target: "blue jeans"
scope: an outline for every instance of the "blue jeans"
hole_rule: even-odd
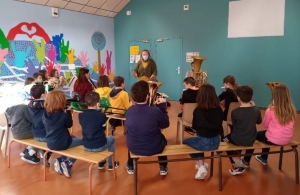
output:
[[[113,136],[108,136],[107,139],[107,143],[103,146],[99,148],[94,149],[86,148],[84,148],[88,151],[93,152],[101,152],[107,149],[108,149],[108,151],[115,153],[115,140]],[[112,165],[112,159],[111,155],[108,159],[108,164],[111,165]]]
[[[35,140],[41,142],[46,142],[46,138],[45,137],[41,138],[43,137],[34,137]]]
[[[72,142],[70,146],[68,147],[70,148],[80,145],[82,145],[82,139],[78,138],[72,138]],[[62,156],[59,157],[64,161],[68,158],[67,157],[62,155]],[[69,158],[69,161],[73,163],[77,160],[73,158]]]
[[[218,148],[220,143],[220,137],[218,134],[217,136],[209,138],[199,136],[195,137],[191,137],[183,140],[183,144],[185,144],[197,150],[203,151],[207,151],[214,150]],[[197,158],[204,157],[204,153],[198,153],[196,154],[191,154],[189,155],[193,158]]]

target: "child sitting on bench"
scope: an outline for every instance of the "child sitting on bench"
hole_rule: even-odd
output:
[[[197,150],[204,151],[214,150],[218,148],[220,143],[220,137],[219,135],[222,130],[223,112],[218,98],[216,94],[215,88],[211,85],[207,84],[203,84],[199,89],[197,97],[197,106],[193,113],[192,128],[197,132],[197,136],[194,136],[183,140],[183,144],[186,144],[193,148]],[[204,179],[207,174],[207,170],[208,164],[204,164],[204,160],[198,158],[204,157],[204,152],[196,154],[189,154],[193,158],[197,158],[196,163],[197,172],[194,179]]]
[[[43,116],[42,120],[44,125],[46,128],[46,139],[48,148],[52,150],[63,150],[80,145],[82,145],[82,139],[76,138],[72,138],[69,132],[68,128],[72,128],[73,122],[72,117],[69,109],[65,113],[65,108],[67,100],[64,92],[60,90],[53,90],[47,94],[44,104],[46,111]],[[55,171],[59,173],[59,174],[63,174],[67,177],[72,177],[70,172],[73,164],[75,163],[76,159],[70,157],[68,161],[66,156],[61,156],[53,161]]]
[[[86,102],[88,107],[84,112],[79,114],[79,122],[82,128],[83,144],[86,150],[92,152],[101,152],[107,149],[111,152],[115,153],[115,140],[113,136],[106,137],[104,132],[106,125],[106,115],[99,111],[99,105],[100,97],[97,92],[88,92],[85,97]],[[112,158],[111,155],[108,159],[108,170],[111,171],[113,170]],[[103,161],[98,164],[98,169],[103,169],[106,163],[106,160]],[[115,161],[114,167],[117,168],[119,167],[119,162]]]
[[[162,129],[169,127],[169,119],[167,111],[166,102],[166,98],[158,98],[158,102],[157,107],[149,106],[147,103],[149,96],[149,84],[145,81],[139,81],[132,86],[131,91],[133,100],[136,104],[129,108],[126,114],[126,119],[125,124],[127,132],[126,136],[127,146],[129,150],[128,153],[128,161],[126,166],[128,174],[134,174],[133,160],[130,156],[130,151],[137,155],[151,156],[162,152],[167,144],[167,140],[161,132]],[[159,163],[160,167],[160,175],[167,175],[168,171],[167,162],[162,162],[164,163]],[[159,156],[158,159],[161,160],[167,160],[167,156]]]
[[[232,120],[232,124],[233,128],[231,133],[226,136],[223,141],[232,143],[232,144],[240,146],[252,146],[255,141],[257,133],[256,124],[260,124],[262,122],[261,113],[260,111],[251,100],[253,96],[253,89],[248,86],[241,86],[237,88],[237,98],[241,105],[239,108],[234,109],[231,113]],[[244,172],[244,168],[248,168],[251,157],[251,155],[254,151],[254,149],[249,149],[244,153],[249,154],[243,158],[237,158],[229,157],[233,167],[229,170],[230,174],[235,175],[241,174]],[[233,155],[238,152],[238,154],[242,151],[227,151],[227,155]]]
[[[256,138],[257,140],[265,143],[271,145],[280,145],[282,146],[288,144],[292,140],[294,129],[294,124],[296,116],[296,110],[293,104],[290,92],[288,88],[285,84],[281,83],[273,88],[272,92],[273,98],[272,104],[267,109],[262,123],[267,130],[259,131]],[[256,160],[265,165],[267,164],[268,154],[262,154],[256,156]],[[261,152],[269,152],[271,148],[263,148]]]

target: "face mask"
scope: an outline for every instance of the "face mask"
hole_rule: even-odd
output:
[[[145,55],[141,57],[144,59],[142,60],[147,61],[148,60],[148,56]]]
[[[99,111],[102,109],[99,107],[97,107],[96,110]]]

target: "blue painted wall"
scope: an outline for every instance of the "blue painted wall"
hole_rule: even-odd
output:
[[[127,81],[129,77],[129,67],[128,69],[129,55],[128,40],[141,39],[147,38],[152,39],[166,37],[183,36],[183,71],[185,72],[190,69],[190,64],[185,62],[185,53],[192,51],[199,51],[201,55],[208,59],[202,63],[202,70],[208,71],[208,81],[216,87],[217,93],[221,93],[222,80],[226,75],[231,74],[235,76],[239,84],[244,85],[249,85],[254,87],[254,100],[258,106],[266,107],[270,103],[271,95],[269,88],[265,86],[265,83],[271,81],[277,81],[286,83],[290,88],[293,96],[293,100],[298,110],[300,110],[300,87],[299,83],[300,77],[300,0],[286,0],[285,15],[285,35],[278,37],[265,37],[227,39],[228,23],[229,0],[131,0],[131,2],[119,13],[115,19],[115,32],[116,64],[117,74],[123,75]],[[189,4],[190,11],[183,11],[183,4]],[[131,10],[132,16],[126,16],[126,10]]]

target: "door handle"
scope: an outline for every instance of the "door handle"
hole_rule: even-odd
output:
[[[180,67],[176,68],[175,71],[176,69],[179,75],[180,73]]]

